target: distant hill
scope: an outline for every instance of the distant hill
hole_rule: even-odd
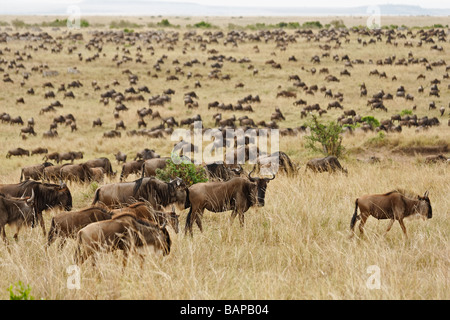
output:
[[[185,3],[154,1],[130,0],[132,1],[120,0],[116,1],[98,0],[88,0],[76,4],[80,9],[83,15],[142,15],[187,16],[327,16],[331,15],[352,16],[371,15],[373,11],[368,11],[368,6],[346,7],[348,8],[336,7],[331,7],[327,8],[321,7],[246,7],[219,6],[205,5],[193,3]],[[63,3],[53,2],[52,4],[38,3],[24,7],[25,6],[12,2],[2,8],[0,14],[13,15],[61,15],[68,14],[68,5]],[[404,16],[450,16],[450,9],[433,9],[410,5],[399,5],[378,5],[381,15]]]

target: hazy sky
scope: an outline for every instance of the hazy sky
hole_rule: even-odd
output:
[[[429,0],[425,1],[421,0],[370,0],[341,0],[337,1],[333,0],[316,0],[312,1],[284,0],[157,0],[155,1],[172,2],[183,2],[196,3],[208,5],[231,6],[283,7],[349,7],[369,5],[390,4],[415,5],[419,5],[425,8],[450,8],[450,1],[446,0]],[[36,6],[50,4],[75,4],[85,2],[89,2],[96,3],[96,0],[11,0],[0,0],[0,15],[3,7],[7,7],[10,5],[19,6],[17,5],[28,6]],[[107,2],[117,2],[115,1],[127,2],[123,0],[110,0]],[[147,0],[134,0],[133,1],[144,2]],[[103,4],[107,1],[101,1]]]

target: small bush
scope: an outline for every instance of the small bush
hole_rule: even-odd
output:
[[[304,28],[323,28],[323,25],[318,21],[308,21],[302,24],[303,29]]]
[[[305,147],[314,151],[322,153],[327,156],[331,156],[332,155],[338,157],[342,156],[345,150],[342,144],[342,138],[341,134],[343,129],[337,122],[331,122],[326,126],[318,122],[317,117],[313,114],[312,121],[307,124],[311,131],[310,135],[304,137],[307,141]],[[318,143],[321,147],[317,147]]]
[[[167,164],[165,168],[156,170],[156,177],[161,180],[168,182],[178,177],[182,179],[188,187],[194,184],[208,181],[207,176],[205,169],[201,166],[197,166],[189,161],[182,160],[178,158],[179,161],[174,162],[171,158],[167,160]],[[175,154],[171,157],[177,157]]]
[[[34,300],[34,297],[30,295],[31,289],[29,285],[25,287],[23,283],[20,281],[12,285],[8,288],[8,290],[10,294],[10,300]]]
[[[400,115],[402,116],[407,115],[411,115],[413,114],[412,110],[405,109],[401,111]]]
[[[329,23],[335,28],[346,28],[346,27],[342,19],[335,19],[337,20],[333,20]]]
[[[203,21],[200,22],[193,25],[195,26],[193,27],[198,28],[212,28],[212,25],[210,23]]]
[[[380,126],[380,123],[375,117],[371,116],[366,116],[361,118],[362,121],[368,123],[373,129]]]

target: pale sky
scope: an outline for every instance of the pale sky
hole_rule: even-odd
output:
[[[352,7],[370,5],[390,4],[413,5],[417,5],[426,8],[450,8],[450,1],[446,0],[429,0],[425,1],[421,0],[356,0],[338,0],[340,1],[330,0],[299,1],[297,0],[155,0],[153,1],[170,2],[177,2],[196,3],[206,5],[231,6],[240,6],[273,7]],[[8,7],[10,5],[36,6],[50,4],[73,4],[90,2],[94,3],[99,2],[103,4],[109,2],[114,2],[119,1],[124,2],[124,0],[111,0],[107,1],[85,0],[4,0],[0,0],[0,15],[2,6]],[[144,2],[147,0],[131,0],[138,2]]]

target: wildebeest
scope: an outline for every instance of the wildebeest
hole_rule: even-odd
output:
[[[293,163],[287,154],[281,151],[273,153],[269,155],[263,155],[258,158],[257,163],[258,173],[261,167],[272,167],[273,164],[277,171],[271,173],[275,173],[280,169],[284,171],[288,175],[292,175],[296,174],[297,170],[297,166]]]
[[[55,184],[43,183],[32,180],[27,180],[17,184],[6,184],[0,185],[0,193],[6,194],[13,197],[30,196],[34,193],[35,197],[34,204],[35,215],[41,225],[44,235],[46,234],[44,221],[42,215],[43,211],[56,208],[59,208],[66,211],[70,211],[72,208],[72,198],[71,193],[67,185],[61,182],[59,185]],[[32,225],[34,225],[33,221]]]
[[[137,218],[150,221],[159,225],[169,224],[177,234],[179,231],[179,215],[176,214],[175,208],[173,205],[171,211],[159,211],[152,208],[150,204],[145,202],[137,202],[125,207],[121,208],[112,210],[113,215],[123,213],[127,211],[131,211]]]
[[[47,245],[50,246],[56,239],[56,237],[61,237],[60,249],[65,244],[66,238],[74,238],[79,230],[91,223],[104,220],[111,219],[113,213],[105,208],[95,207],[90,207],[79,211],[62,212],[52,218],[50,229],[48,235]]]
[[[108,207],[116,208],[129,205],[137,201],[148,201],[153,208],[158,209],[161,207],[165,207],[176,202],[179,206],[185,204],[185,197],[184,184],[181,179],[177,178],[167,183],[158,179],[151,177],[153,178],[141,178],[131,182],[125,182],[109,184],[100,187],[96,190],[92,204],[100,203]]]
[[[5,228],[7,224],[11,226],[15,224],[16,230],[14,237],[17,241],[18,234],[20,229],[23,224],[33,224],[35,219],[35,214],[34,205],[35,195],[33,190],[31,196],[32,197],[22,198],[14,198],[1,193],[0,194],[0,233],[2,234],[3,240],[7,243]]]
[[[124,153],[120,151],[119,150],[116,154],[112,154],[114,155],[116,160],[117,160],[117,164],[120,164],[120,162],[125,163],[127,158],[127,154]]]
[[[32,179],[35,180],[41,180],[43,177],[44,172],[44,168],[48,167],[49,166],[53,166],[53,164],[48,162],[44,162],[43,164],[33,165],[25,167],[23,167],[21,171],[20,182],[24,180]]]
[[[93,181],[93,173],[91,168],[84,163],[80,164],[69,164],[61,167],[60,172],[60,176],[62,180],[67,181],[80,182],[84,183],[85,182],[89,182]]]
[[[407,234],[403,219],[410,216],[418,215],[428,219],[432,218],[432,209],[430,201],[428,197],[428,191],[425,192],[423,197],[410,194],[402,190],[395,190],[384,194],[379,194],[367,195],[357,198],[355,202],[355,209],[354,214],[351,220],[350,227],[353,236],[353,230],[357,220],[361,220],[359,226],[360,234],[363,235],[364,229],[364,225],[368,217],[372,215],[374,217],[378,219],[389,219],[391,220],[386,231],[386,233],[390,230],[395,220],[398,220],[401,227],[406,237]],[[358,206],[360,209],[360,215],[357,214]]]
[[[208,180],[212,181],[215,180],[223,181],[227,181],[235,177],[239,177],[243,170],[242,165],[237,168],[236,168],[231,165],[229,165],[221,163],[213,163],[209,164],[205,164],[204,168],[208,177]]]
[[[306,169],[310,169],[314,172],[334,172],[339,170],[340,171],[346,174],[348,173],[347,169],[344,169],[341,165],[336,156],[327,156],[327,157],[321,158],[317,158],[309,160],[306,165]]]
[[[30,156],[30,151],[19,147],[19,148],[12,149],[7,152],[6,157],[7,158],[11,158],[11,156],[22,156],[27,155],[25,156]]]
[[[221,182],[216,182],[198,183],[193,185],[187,189],[186,208],[190,207],[186,220],[185,233],[190,232],[191,236],[193,235],[192,226],[195,221],[201,232],[202,230],[201,217],[205,209],[214,212],[223,212],[228,210],[232,210],[231,219],[231,224],[238,213],[241,226],[244,224],[244,213],[248,211],[253,205],[264,206],[266,189],[269,182],[275,178],[274,173],[272,178],[260,178],[252,177],[251,175],[255,169],[255,166],[252,171],[248,175],[248,179],[239,177],[234,178],[230,180]]]
[[[141,173],[143,162],[144,164],[144,160],[136,160],[138,161],[134,161],[126,163],[125,162],[122,166],[122,169],[120,177],[120,181],[122,181],[128,177],[128,175],[133,174],[137,174]]]
[[[165,157],[161,158],[157,158],[146,160],[143,162],[142,167],[142,177],[152,177],[156,176],[156,170],[159,169],[163,169],[166,167],[167,163],[168,157]]]
[[[157,251],[161,252],[164,256],[170,253],[171,241],[170,236],[164,225],[160,226],[137,219],[132,213],[128,212],[117,215],[113,219],[101,221],[89,224],[77,233],[77,246],[74,258],[75,263],[80,265],[88,258],[95,253],[102,250],[112,251],[117,250],[123,250],[123,266],[125,267],[127,262],[129,251],[145,245],[151,245]]]
[[[114,177],[117,173],[112,170],[112,165],[109,159],[105,157],[100,157],[102,158],[93,159],[86,161],[85,164],[86,165],[90,168],[100,168],[104,169],[104,173],[110,178]]]
[[[156,150],[146,148],[141,151],[137,153],[135,159],[134,157],[135,162],[137,160],[146,160],[161,157],[154,151]]]

